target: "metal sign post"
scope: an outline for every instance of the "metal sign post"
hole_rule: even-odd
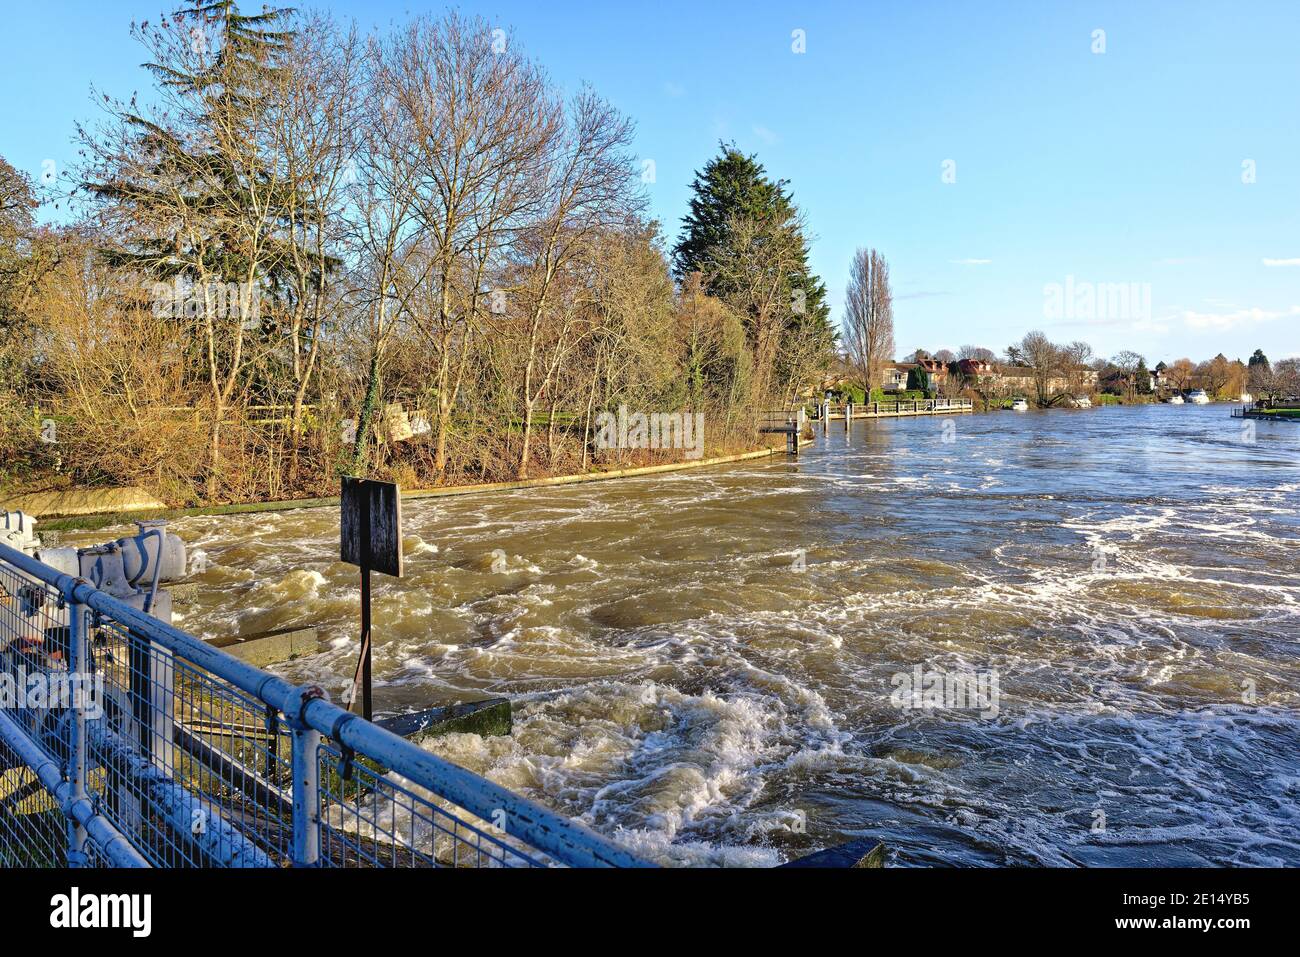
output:
[[[402,576],[401,509],[399,485],[344,476],[341,491],[341,561],[360,566],[361,602],[361,651],[353,681],[349,711],[360,684],[364,718],[372,720],[372,656],[370,590],[370,574],[372,570],[398,578]]]

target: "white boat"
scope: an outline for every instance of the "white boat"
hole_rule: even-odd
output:
[[[1249,393],[1242,393],[1239,399],[1240,403],[1244,405],[1251,405],[1254,400],[1253,395]]]
[[[1023,398],[1015,398],[1012,403],[1011,408],[1013,411],[1024,412],[1029,410],[1029,406],[1027,400]]]
[[[1072,404],[1074,408],[1084,409],[1088,409],[1092,407],[1092,404],[1088,396],[1074,396],[1072,399]]]
[[[1192,390],[1188,395],[1188,400],[1195,404],[1209,404],[1211,400],[1205,390],[1201,389]]]
[[[1180,405],[1185,403],[1181,394],[1175,394],[1167,400],[1168,404]]]

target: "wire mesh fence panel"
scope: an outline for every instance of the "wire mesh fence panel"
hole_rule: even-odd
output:
[[[37,776],[5,742],[0,741],[0,867],[60,867],[66,865],[67,822],[57,801],[43,786]]]
[[[319,688],[293,686],[5,545],[0,545],[0,686],[42,687],[44,697],[22,694],[0,701],[0,865],[214,867],[440,867],[637,866],[643,863],[616,845],[328,702]]]
[[[289,775],[288,738],[277,711],[191,663],[173,651],[98,614],[91,629],[92,656],[105,685],[104,717],[91,725],[89,751],[92,767],[102,771],[91,784],[107,816],[156,866],[278,866],[288,855],[291,800],[284,794]]]
[[[322,809],[322,864],[338,867],[546,867],[556,863],[509,836],[506,811],[502,809],[486,822],[445,800],[439,800],[367,758],[344,754],[328,744],[319,748]]]
[[[30,738],[55,760],[65,761],[68,756],[64,719],[73,701],[73,676],[69,670],[69,636],[70,612],[60,592],[51,585],[23,574],[17,570],[0,564],[0,707],[27,732]]]
[[[0,564],[0,709],[50,761],[66,760],[67,749],[59,734],[59,688],[67,688],[67,610],[57,589]],[[67,823],[59,804],[27,762],[5,741],[0,739],[0,867],[55,867],[66,865]]]

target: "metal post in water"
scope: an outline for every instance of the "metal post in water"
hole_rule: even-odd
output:
[[[371,621],[370,571],[368,562],[361,568],[361,603],[362,655],[362,685],[363,715],[368,721],[373,719],[372,698],[372,666]]]

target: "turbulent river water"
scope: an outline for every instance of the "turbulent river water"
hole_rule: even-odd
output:
[[[1300,426],[1280,422],[1244,427],[1222,406],[1142,407],[874,421],[832,428],[795,462],[779,458],[628,480],[408,502],[404,507],[407,577],[377,580],[376,708],[391,712],[504,694],[516,702],[512,737],[451,736],[425,746],[574,817],[664,864],[770,866],[858,836],[884,840],[893,865],[1300,865]],[[356,569],[337,562],[337,512],[322,510],[176,521],[174,528],[207,562],[200,605],[178,624],[203,636],[315,624],[332,649],[277,669],[342,693],[356,660]],[[922,688],[974,679],[988,699],[937,698]]]

